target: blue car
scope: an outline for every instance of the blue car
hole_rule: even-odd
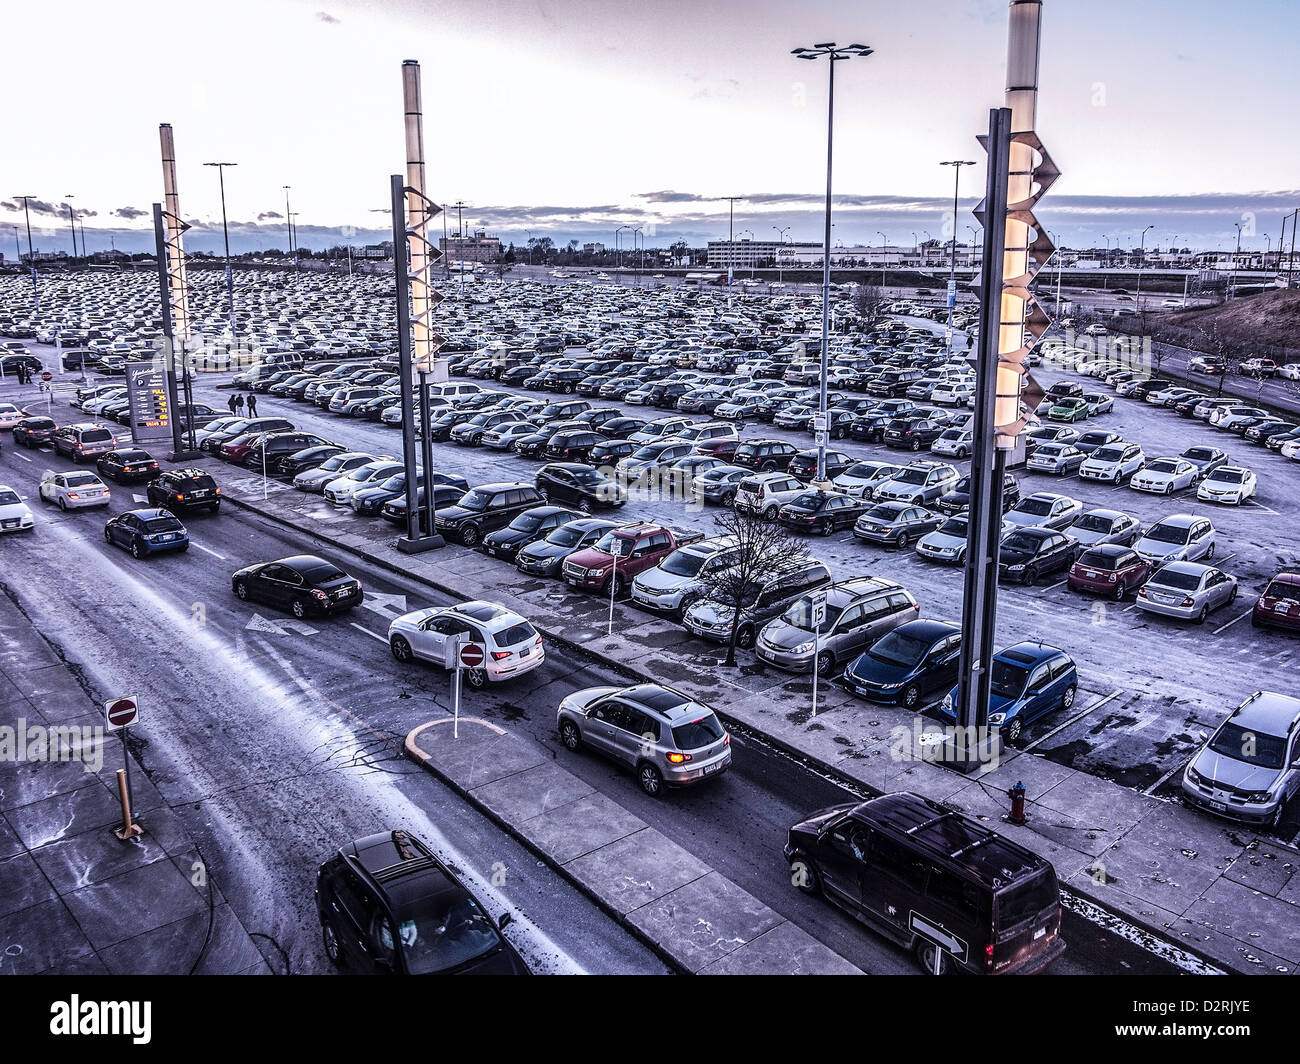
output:
[[[914,620],[898,626],[851,662],[842,677],[843,686],[852,693],[874,702],[895,703],[907,709],[919,708],[923,694],[953,683],[957,676],[961,641],[960,627],[949,623],[932,620]]]
[[[987,725],[1001,729],[1006,743],[1016,742],[1025,726],[1048,713],[1058,709],[1068,710],[1073,706],[1077,692],[1078,678],[1075,663],[1069,655],[1060,649],[1042,643],[1022,642],[998,652],[992,659],[991,692]],[[946,719],[955,721],[958,688],[954,688],[941,703],[940,712]]]
[[[152,554],[171,550],[188,551],[189,541],[187,529],[169,510],[154,508],[127,510],[109,519],[104,528],[105,539],[109,544],[120,546],[130,551],[134,557],[139,558]]]

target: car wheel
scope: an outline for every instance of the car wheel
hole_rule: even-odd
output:
[[[1207,561],[1214,558],[1216,551],[1216,544],[1211,544],[1204,556]]]
[[[1061,708],[1068,711],[1074,703],[1077,692],[1077,689],[1073,684],[1067,688],[1062,697]]]
[[[832,522],[828,519],[822,519],[818,524],[817,529],[817,533],[822,536],[829,536],[833,530]]]
[[[1013,721],[1002,730],[1005,737],[1005,741],[1007,745],[1015,745],[1018,741],[1023,729],[1022,722],[1018,716]]]
[[[936,974],[942,976],[951,974],[953,969],[949,952],[931,941],[923,939],[917,943],[914,952],[923,973],[928,974]]]
[[[700,596],[699,593],[694,592],[683,595],[679,601],[678,612],[679,616],[684,617],[688,611],[698,600]]]
[[[238,598],[245,601],[249,598],[248,588],[244,580],[240,580],[235,583],[234,588],[235,593]]]
[[[566,384],[563,388],[564,394],[572,394],[574,391],[574,385],[570,384]]]
[[[913,709],[918,705],[920,698],[920,690],[918,685],[914,684],[910,684],[903,690],[900,701],[904,708]]]
[[[817,668],[821,676],[829,676],[835,665],[835,658],[833,652],[829,650],[824,650],[817,655]]]
[[[736,645],[744,649],[748,649],[753,646],[755,633],[753,627],[748,624],[742,624],[737,633]]]
[[[544,487],[539,487],[538,490],[539,495],[543,501],[549,503],[550,501],[550,493],[548,489]]]
[[[918,453],[921,448],[921,440],[913,440],[911,446],[911,450]]]
[[[1114,597],[1115,601],[1120,602],[1124,601],[1127,591],[1127,587],[1123,581],[1118,581],[1115,588]]]
[[[306,607],[304,602],[301,598],[297,598],[292,601],[291,610],[294,616],[300,619],[304,618],[306,614]]]
[[[643,762],[638,769],[638,782],[644,792],[651,797],[659,797],[663,787],[662,775],[655,766],[647,762]]]
[[[1021,575],[1021,584],[1024,586],[1031,586],[1035,581],[1035,574],[1033,568],[1027,566]]]
[[[764,520],[770,522],[775,521],[779,512],[779,506],[773,505],[762,511],[761,515]]]
[[[905,532],[900,532],[895,541],[896,548],[901,550],[907,548],[910,543],[910,536]]]
[[[626,579],[623,575],[618,575],[613,578],[613,585],[612,592],[615,599],[624,597],[627,591],[627,584]]]
[[[342,950],[336,933],[330,921],[326,918],[322,923],[322,933],[324,948],[329,959],[334,966],[342,968],[344,961]]]
[[[590,514],[592,511],[592,504],[591,500],[587,498],[582,498],[577,504],[579,511],[586,514]]]
[[[211,504],[208,508],[209,512],[214,514],[219,512],[220,508],[220,501]]]
[[[60,510],[66,512],[68,507],[67,506],[66,498],[60,497],[58,503]]]
[[[393,637],[390,642],[390,650],[394,658],[399,661],[405,663],[410,662],[413,658],[412,649],[408,641],[403,637],[399,635]]]
[[[814,864],[804,856],[800,855],[790,864],[792,883],[801,891],[807,894],[816,895],[821,894],[821,886],[819,877]]]
[[[139,559],[143,556],[144,553],[138,540],[132,541],[131,549],[131,553],[134,558]]]
[[[1238,587],[1234,585],[1229,594],[1226,604],[1230,605],[1235,602],[1238,594]]]
[[[581,736],[577,725],[571,721],[566,720],[561,723],[559,730],[560,739],[565,747],[571,751],[577,751],[581,744]]]
[[[471,688],[480,689],[486,685],[488,681],[486,669],[480,668],[472,668],[464,670],[464,677]]]
[[[477,525],[471,524],[463,528],[460,534],[460,539],[462,544],[468,547],[473,547],[481,540],[481,532]]]
[[[776,464],[773,462],[765,462],[760,467],[760,472],[772,472],[776,470]]]
[[[1252,610],[1251,622],[1252,628],[1260,628],[1264,626],[1256,614]]]
[[[847,434],[847,430],[843,426],[836,428],[832,434],[832,439],[842,440],[846,438]]]
[[[1195,624],[1202,625],[1206,622],[1209,612],[1209,607],[1206,603],[1201,609],[1194,619]]]

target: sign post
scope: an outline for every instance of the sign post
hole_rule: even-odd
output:
[[[172,438],[172,411],[170,407],[167,374],[164,368],[153,363],[129,363],[125,370],[133,442],[140,444],[155,440]]]
[[[130,767],[129,754],[126,743],[127,728],[139,721],[138,695],[109,699],[104,703],[107,729],[120,732],[124,767],[119,774],[119,792],[123,815],[123,826],[113,832],[120,840],[126,841],[143,833],[143,829],[133,822],[131,811]]]
[[[814,654],[813,671],[812,702],[812,714],[816,716],[818,699],[820,636],[820,628],[825,621],[826,611],[826,595],[824,591],[814,595],[810,602],[810,620],[814,634],[813,649]]]

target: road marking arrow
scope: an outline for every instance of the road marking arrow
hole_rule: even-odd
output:
[[[366,591],[361,606],[389,619],[393,619],[407,612],[406,596],[398,594],[387,594],[370,591]]]
[[[132,497],[134,502],[139,503],[146,503],[149,501],[147,496],[142,496],[138,494],[133,494]]]
[[[269,619],[255,613],[252,618],[245,627],[246,630],[270,634],[283,635],[290,631],[303,635],[313,635],[318,634],[318,630],[303,622],[293,619]]]

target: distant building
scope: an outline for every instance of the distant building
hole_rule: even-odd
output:
[[[484,232],[480,231],[469,235],[440,238],[439,246],[443,256],[459,262],[470,262],[491,263],[499,261],[502,256],[502,246],[499,238],[487,237]]]
[[[352,253],[354,258],[382,260],[393,258],[393,245],[391,241],[376,244],[371,244],[361,248],[354,248]]]
[[[597,255],[602,254],[605,250],[605,244],[598,242],[590,242],[582,245],[583,254],[590,255]]]

